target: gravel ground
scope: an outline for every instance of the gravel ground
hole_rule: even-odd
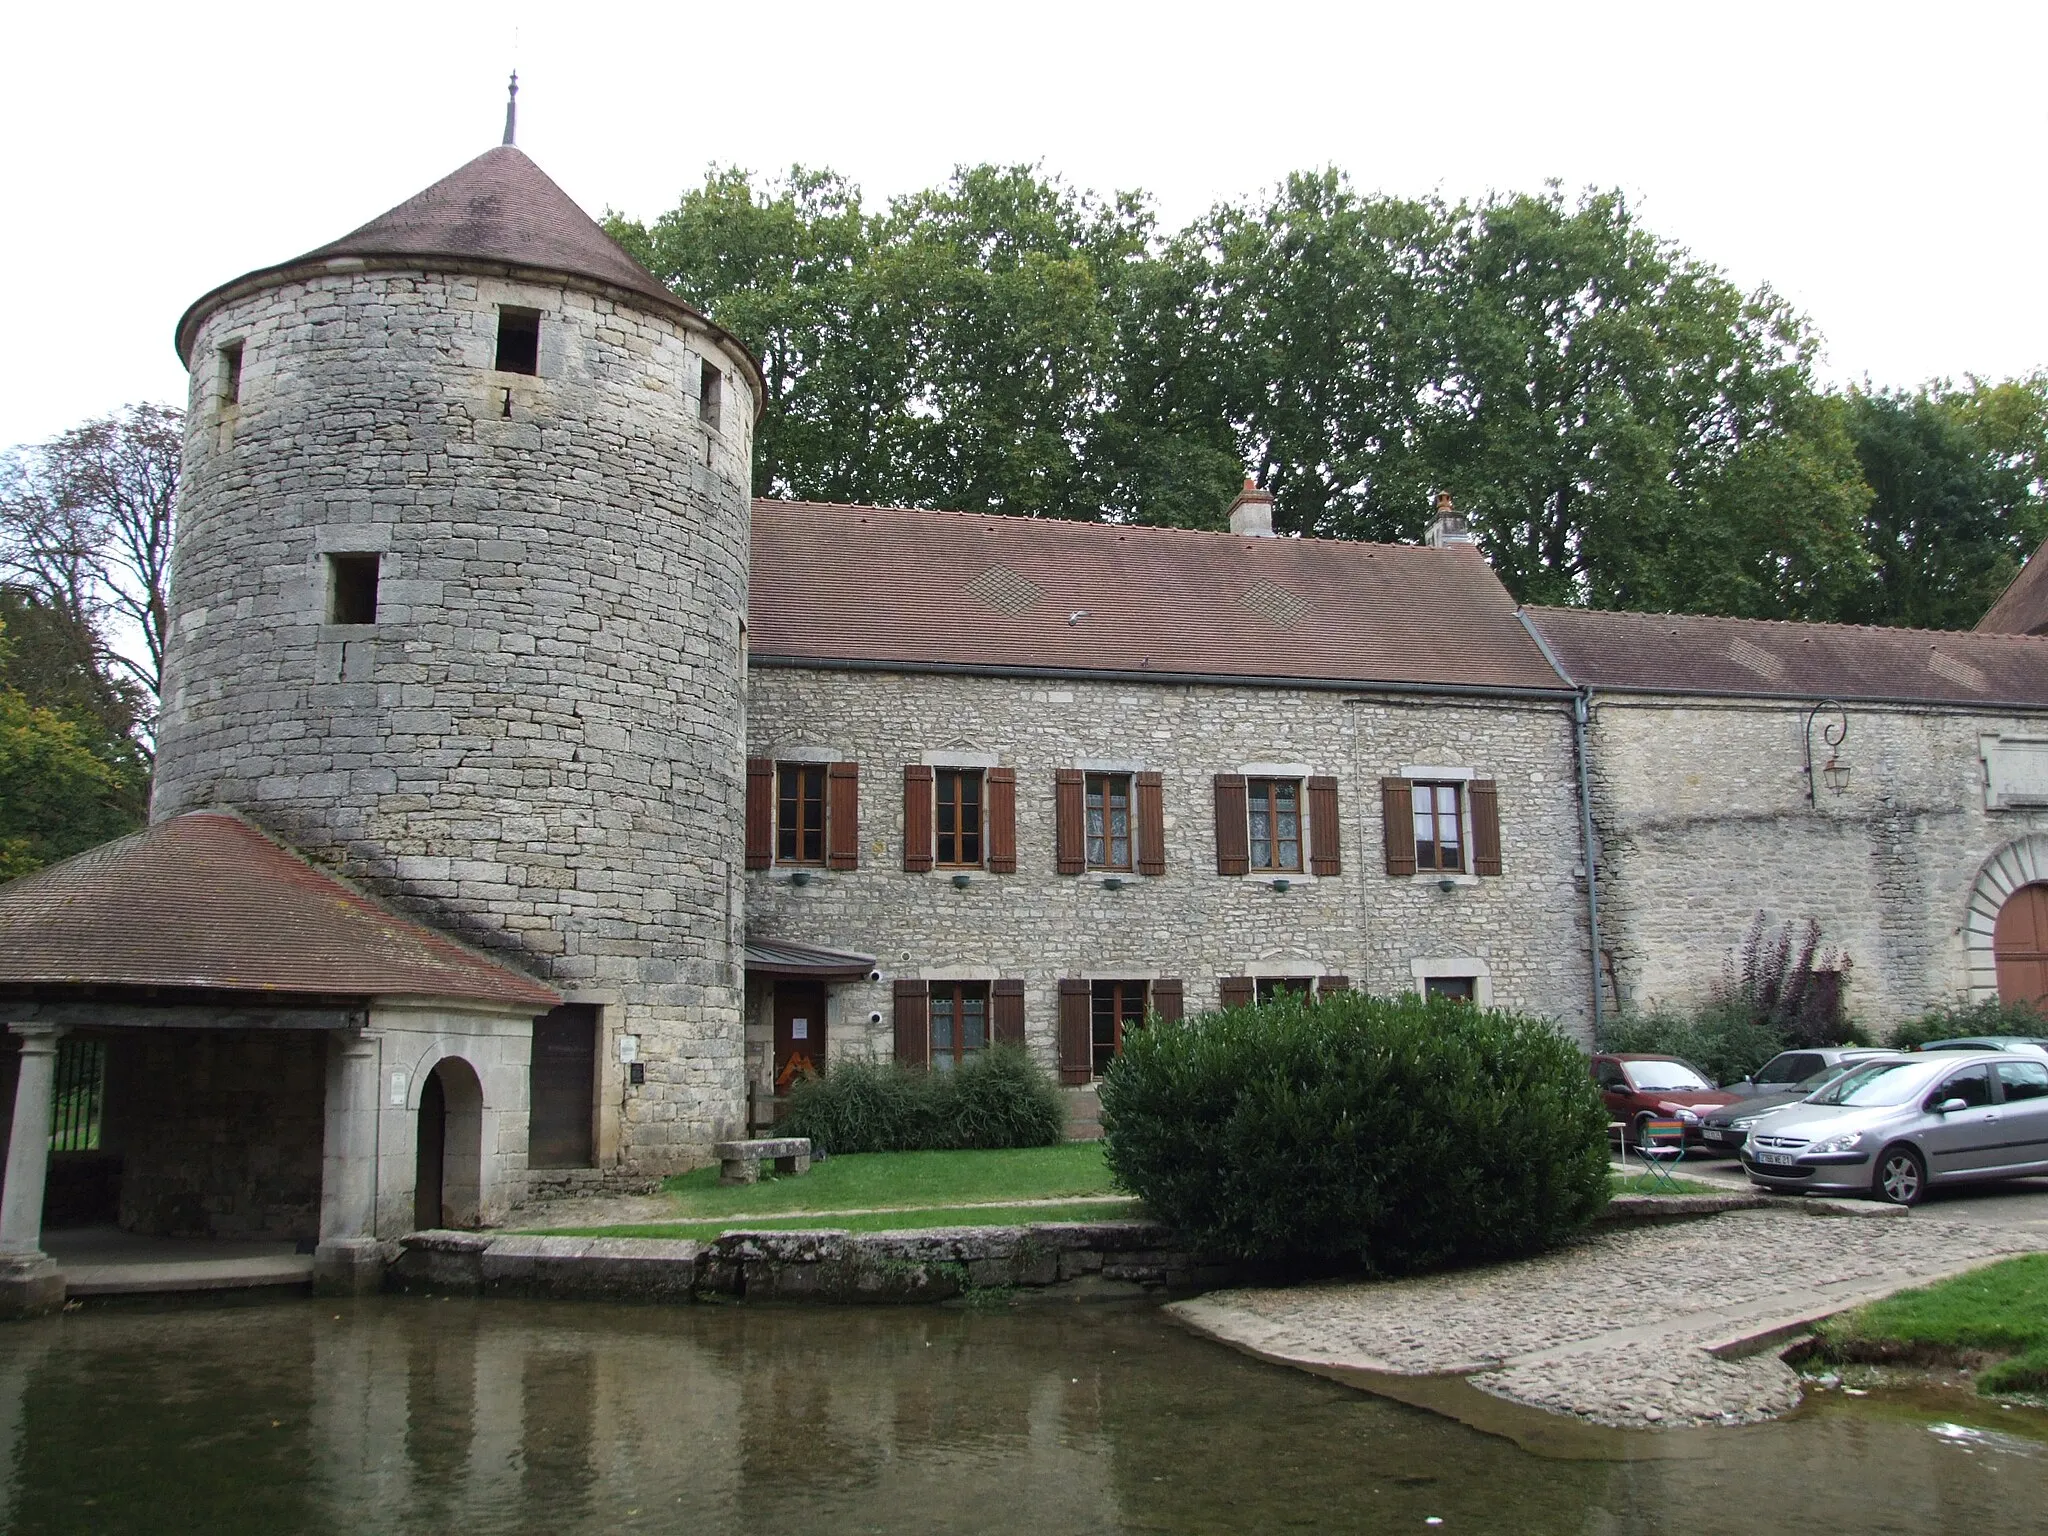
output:
[[[1810,1308],[1816,1288],[1849,1284],[1897,1288],[1971,1262],[2045,1246],[2041,1235],[1872,1208],[1870,1215],[1819,1216],[1794,1209],[1745,1210],[1699,1221],[1612,1229],[1532,1261],[1399,1281],[1220,1292],[1181,1307],[1195,1327],[1273,1357],[1348,1364],[1405,1374],[1472,1373],[1473,1384],[1502,1397],[1608,1425],[1670,1427],[1754,1422],[1786,1411],[1800,1400],[1795,1374],[1771,1353],[1725,1362],[1703,1348],[1741,1333],[1746,1320]]]

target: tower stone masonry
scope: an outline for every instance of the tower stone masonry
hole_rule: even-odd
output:
[[[153,819],[208,805],[229,806],[403,909],[600,1008],[598,1162],[651,1173],[688,1165],[743,1123],[741,850],[749,493],[758,368],[742,346],[664,291],[516,148],[498,147],[334,245],[228,283],[195,303],[177,332],[191,383]],[[633,1036],[644,1083],[621,1070],[620,1038]]]

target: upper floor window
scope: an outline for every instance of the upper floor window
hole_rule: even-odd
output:
[[[1132,778],[1129,774],[1091,773],[1085,776],[1085,796],[1087,835],[1087,864],[1089,868],[1122,871],[1132,869],[1132,838],[1131,834]]]
[[[1412,786],[1416,867],[1421,871],[1460,873],[1467,867],[1461,810],[1461,786],[1455,783],[1417,783]]]
[[[244,345],[241,341],[235,341],[220,348],[220,396],[222,403],[231,405],[239,403],[242,381]]]
[[[1254,871],[1293,872],[1301,871],[1301,785],[1297,779],[1252,779],[1246,782],[1249,835],[1249,864]]]
[[[979,867],[983,864],[983,770],[942,768],[935,771],[935,837],[934,862],[940,866]]]
[[[826,768],[824,764],[786,763],[778,766],[777,857],[778,863],[822,865],[826,862]]]
[[[377,620],[380,556],[376,553],[333,553],[328,555],[328,586],[327,621],[339,625],[371,625]]]
[[[506,305],[500,307],[495,364],[496,371],[532,375],[537,375],[541,312],[535,309]]]
[[[721,429],[723,381],[722,372],[715,363],[707,360],[700,365],[699,415],[702,422],[715,433]]]

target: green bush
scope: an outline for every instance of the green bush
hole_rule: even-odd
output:
[[[1058,1089],[1021,1047],[1011,1045],[980,1052],[952,1072],[914,1070],[891,1064],[850,1062],[829,1068],[823,1075],[802,1077],[792,1084],[787,1107],[775,1126],[776,1134],[809,1137],[816,1148],[831,1153],[976,1149],[1052,1145],[1064,1135],[1065,1107]]]
[[[1302,1265],[1352,1264],[1383,1272],[1528,1254],[1556,1243],[1587,1223],[1608,1199],[1607,1118],[1580,1050],[1541,1021],[1451,1001],[1342,994],[1314,1005],[1292,998],[1133,1031],[1100,1087],[1108,1164],[1121,1185],[1143,1198],[1148,1211],[1216,1254]]]
[[[1991,999],[1972,1004],[1944,1004],[1895,1027],[1887,1042],[1903,1050],[1937,1039],[1979,1036],[2048,1036],[2048,1022],[2032,1004],[2025,1002],[2006,1003]]]
[[[1786,1038],[1768,1023],[1755,1018],[1739,1004],[1719,1000],[1690,1015],[1666,1009],[1605,1021],[1600,1034],[1599,1048],[1604,1051],[1673,1055],[1688,1061],[1717,1083],[1732,1083],[1752,1073],[1787,1046]]]

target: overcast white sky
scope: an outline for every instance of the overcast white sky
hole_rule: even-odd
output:
[[[0,445],[35,440],[131,399],[184,399],[171,331],[184,306],[215,283],[319,244],[376,215],[498,140],[506,70],[521,70],[521,145],[586,208],[653,216],[715,161],[771,171],[799,162],[845,172],[875,201],[940,181],[960,161],[1035,161],[1085,187],[1149,189],[1170,226],[1300,168],[1336,163],[1368,189],[1455,197],[1562,182],[1625,188],[1651,225],[1750,285],[1766,279],[1813,317],[1828,341],[1828,377],[1910,385],[1936,375],[2007,375],[2048,365],[2046,150],[2048,6],[2034,3],[1721,3],[1245,4],[762,4],[562,5],[533,0],[375,5],[111,5],[72,0],[13,11],[0,57],[0,142],[6,146],[0,288],[13,298],[0,386]]]

